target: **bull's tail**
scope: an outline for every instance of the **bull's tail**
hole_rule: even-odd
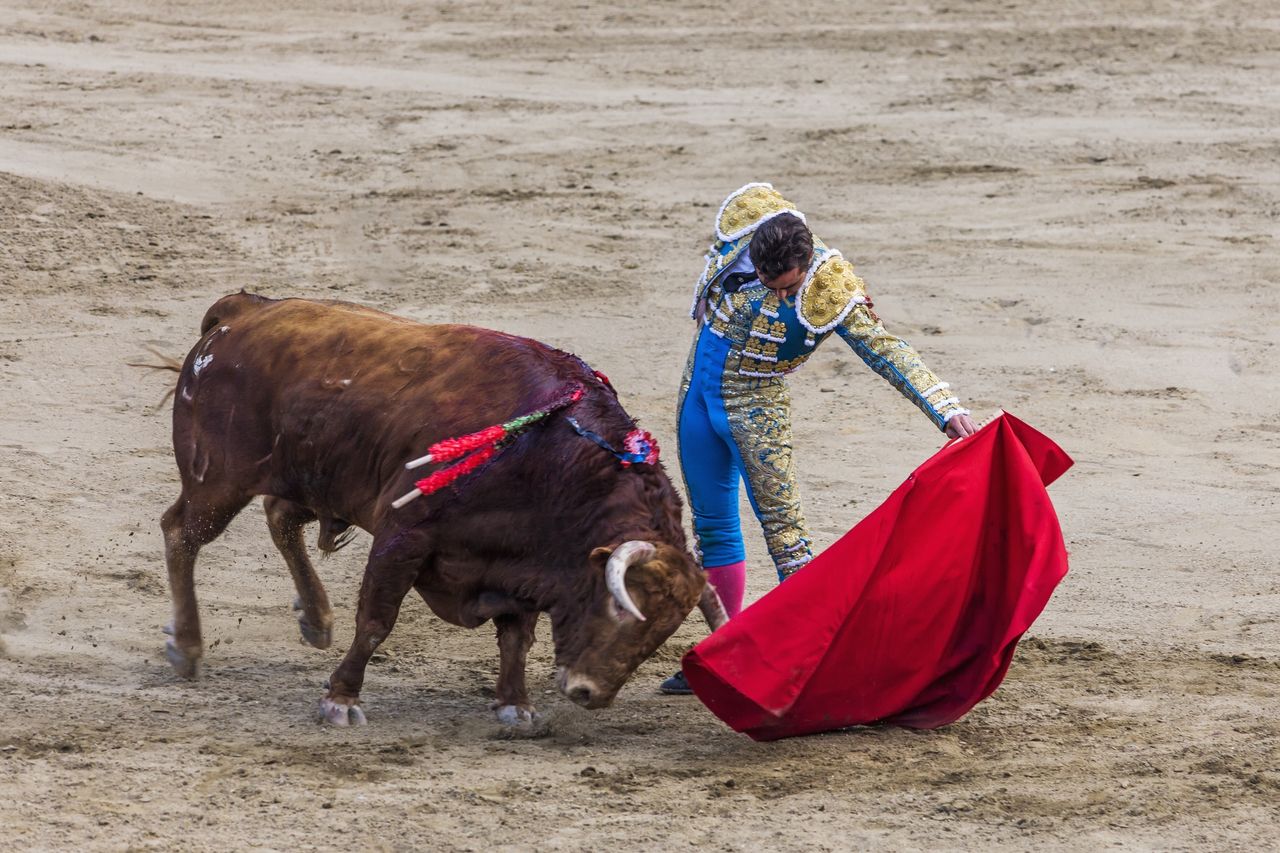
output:
[[[175,373],[180,373],[182,368],[182,361],[160,352],[151,346],[146,346],[147,350],[160,361],[160,363],[126,362],[127,366],[160,371],[171,371]],[[176,384],[165,393],[150,412],[153,414],[159,411],[163,406],[176,392]]]
[[[275,301],[268,298],[242,290],[240,292],[223,297],[214,303],[207,311],[202,321],[200,331],[202,336],[208,332],[216,326],[228,323],[247,309]]]
[[[159,359],[161,363],[155,364],[136,362],[126,362],[127,366],[156,370],[164,370],[171,371],[176,373],[181,371],[182,365],[181,361],[173,357],[160,352],[151,346],[145,348],[154,356]]]

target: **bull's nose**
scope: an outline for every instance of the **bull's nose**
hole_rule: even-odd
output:
[[[591,679],[581,675],[568,673],[562,682],[561,687],[563,693],[574,703],[587,708],[597,708],[609,702],[597,684]]]

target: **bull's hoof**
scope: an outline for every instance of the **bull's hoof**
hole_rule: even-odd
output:
[[[200,655],[197,649],[195,653],[184,651],[179,648],[171,637],[166,642],[166,656],[174,671],[179,677],[190,680],[198,679],[200,666]]]
[[[298,618],[299,629],[303,640],[309,645],[318,649],[326,649],[331,646],[333,639],[332,627],[320,628],[313,627],[301,614]]]
[[[541,716],[531,706],[511,705],[494,706],[495,715],[498,722],[506,726],[521,728],[533,728],[542,720]]]
[[[367,720],[356,699],[346,701],[333,699],[326,697],[320,702],[320,710],[322,721],[327,724],[340,727],[357,726],[367,725]]]
[[[300,599],[295,598],[292,609],[298,614],[297,619],[301,635],[304,642],[318,649],[326,649],[331,646],[333,639],[332,625],[318,627],[311,624],[307,618]]]

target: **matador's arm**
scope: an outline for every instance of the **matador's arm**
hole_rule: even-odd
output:
[[[941,431],[954,416],[970,413],[951,392],[949,384],[941,381],[924,363],[919,354],[906,342],[887,331],[874,311],[869,297],[864,303],[854,305],[835,330],[870,368],[879,374],[926,414]]]

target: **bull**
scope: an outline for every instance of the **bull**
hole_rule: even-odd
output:
[[[203,647],[193,575],[198,550],[216,538],[239,511],[260,494],[272,539],[293,577],[300,633],[315,648],[332,643],[333,611],[302,540],[305,524],[319,521],[319,547],[328,552],[340,547],[355,527],[369,532],[372,542],[359,593],[354,640],[329,680],[321,705],[323,719],[339,727],[367,722],[359,701],[367,663],[393,627],[405,596],[414,588],[439,618],[469,629],[493,621],[501,662],[492,709],[509,725],[530,722],[535,715],[525,684],[526,661],[539,612],[550,615],[558,688],[573,702],[589,709],[608,706],[630,674],[672,634],[698,603],[715,625],[724,614],[689,552],[681,520],[681,502],[660,463],[624,466],[608,451],[635,427],[610,385],[576,357],[532,340],[470,326],[422,324],[349,303],[267,298],[243,292],[219,299],[204,316],[200,337],[180,368],[174,397],[173,440],[182,493],[161,518],[173,614],[165,650],[177,674],[196,678]],[[463,435],[538,408],[568,387],[577,389],[569,405],[512,439],[488,463],[434,494],[406,502],[416,477],[404,464],[440,439]]]

